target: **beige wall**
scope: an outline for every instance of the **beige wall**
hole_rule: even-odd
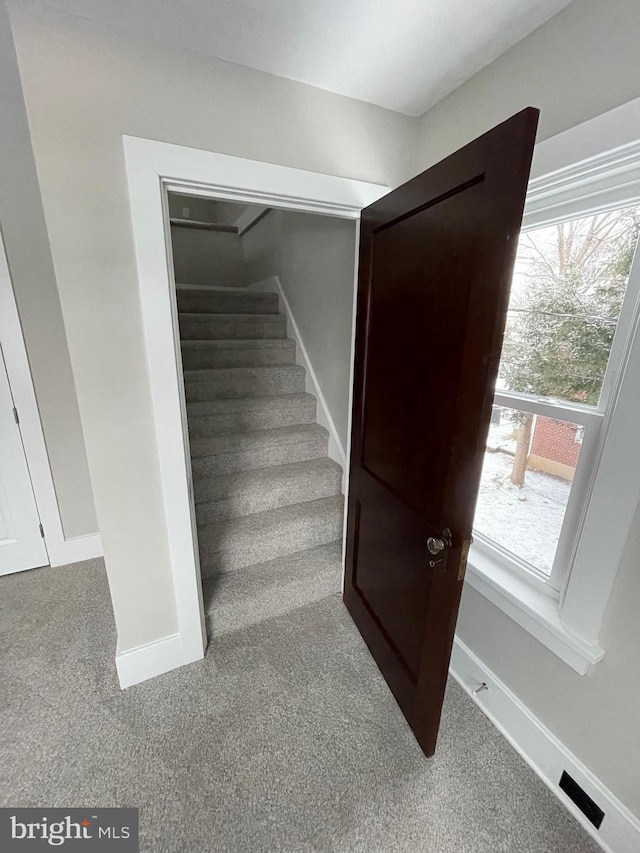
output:
[[[27,0],[10,6],[41,189],[72,362],[121,650],[173,633],[176,624],[157,456],[144,348],[121,135],[128,134],[394,186],[413,173],[415,122],[398,114],[192,52],[182,51],[79,18],[63,15]]]
[[[242,213],[247,209],[247,205],[239,203],[223,202],[204,197],[189,196],[176,193],[169,193],[169,213],[172,218],[183,218],[183,208],[188,208],[189,214],[188,219],[196,221],[233,224]]]
[[[39,408],[65,538],[96,534],[97,526],[84,443],[62,313],[56,283],[19,75],[5,3],[0,0],[0,222]]]
[[[589,676],[580,676],[472,588],[466,585],[458,625],[458,635],[475,653],[520,699],[636,816],[640,817],[640,704],[640,620],[637,615],[640,598],[640,510],[636,515],[609,604],[600,638],[606,655]]]
[[[201,285],[234,287],[243,285],[242,270],[242,238],[237,234],[189,228],[178,226],[171,226],[171,236],[175,278],[176,283]]]
[[[355,225],[353,221],[324,216],[273,210],[243,237],[248,282],[278,275],[291,309],[342,445],[346,451],[347,443],[355,253]]]
[[[640,29],[640,2],[633,0],[575,0],[568,7],[452,93],[421,118],[416,171],[427,167],[526,106],[541,107],[538,139],[542,140],[640,96],[640,51],[637,46]]]
[[[601,639],[607,654],[591,675],[582,678],[474,590],[466,587],[458,627],[459,636],[634,814],[640,816],[640,658],[640,620],[636,612],[640,594],[640,517],[637,513],[606,616]],[[453,93],[421,119],[417,171],[438,160],[527,104],[542,108],[539,138],[546,138],[640,95],[640,3],[636,0],[576,0],[569,7]]]

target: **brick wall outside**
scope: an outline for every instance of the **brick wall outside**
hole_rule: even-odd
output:
[[[551,460],[575,468],[580,454],[581,444],[574,439],[578,428],[572,424],[555,420],[538,415],[536,422],[530,450],[531,454]]]

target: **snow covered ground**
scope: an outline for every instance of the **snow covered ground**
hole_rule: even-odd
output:
[[[474,525],[475,529],[546,573],[550,573],[571,488],[571,483],[545,473],[527,470],[525,485],[521,488],[513,486],[509,479],[514,457],[504,452],[486,452]],[[513,451],[515,443],[508,440],[508,431],[502,426],[491,429],[489,446],[504,446]]]
[[[514,423],[503,417],[500,424],[491,423],[487,440],[487,446],[493,450],[500,449],[509,451],[515,453],[517,443],[514,437],[514,432],[517,428]],[[502,409],[502,413],[509,413],[513,410],[506,409]]]

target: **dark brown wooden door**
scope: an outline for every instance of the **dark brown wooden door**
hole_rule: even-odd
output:
[[[364,210],[361,225],[351,463],[350,468],[344,601],[426,755],[434,754],[469,545],[504,328],[509,291],[539,112],[528,108]]]

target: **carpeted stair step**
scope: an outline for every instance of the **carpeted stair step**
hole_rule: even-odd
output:
[[[216,575],[204,579],[203,588],[209,634],[214,637],[250,626],[340,593],[342,573],[341,555],[342,545],[340,540],[331,543],[252,566],[243,571]]]
[[[282,339],[287,337],[286,318],[283,314],[220,314],[180,313],[179,318],[180,336],[181,340],[192,340],[215,339],[221,340],[242,339]]]
[[[279,308],[279,298],[277,293],[220,290],[199,288],[191,288],[185,286],[177,288],[177,299],[178,311],[182,313],[239,314],[278,314]]]
[[[317,404],[314,396],[306,393],[299,393],[279,396],[215,400],[189,403],[187,407],[190,440],[209,437],[223,432],[261,430],[279,427],[307,424],[315,422]]]
[[[236,570],[338,540],[341,536],[343,517],[343,498],[341,494],[332,497],[306,502],[237,518],[227,518],[198,528],[200,559],[203,574],[208,575]]]
[[[182,342],[182,360],[184,369],[263,366],[295,364],[295,341],[288,338],[266,340],[186,340]]]
[[[327,455],[328,445],[328,431],[316,424],[303,425],[255,431],[225,433],[208,438],[191,440],[192,471],[195,479],[210,476],[320,458]]]
[[[276,396],[305,392],[305,369],[298,365],[285,365],[287,366],[228,368],[189,370],[184,372],[186,400],[190,402],[223,399]]]
[[[194,487],[198,525],[208,524],[222,518],[239,517],[308,501],[335,496],[341,494],[342,470],[338,464],[327,457],[319,459],[270,467],[246,472],[239,472],[195,481]]]

